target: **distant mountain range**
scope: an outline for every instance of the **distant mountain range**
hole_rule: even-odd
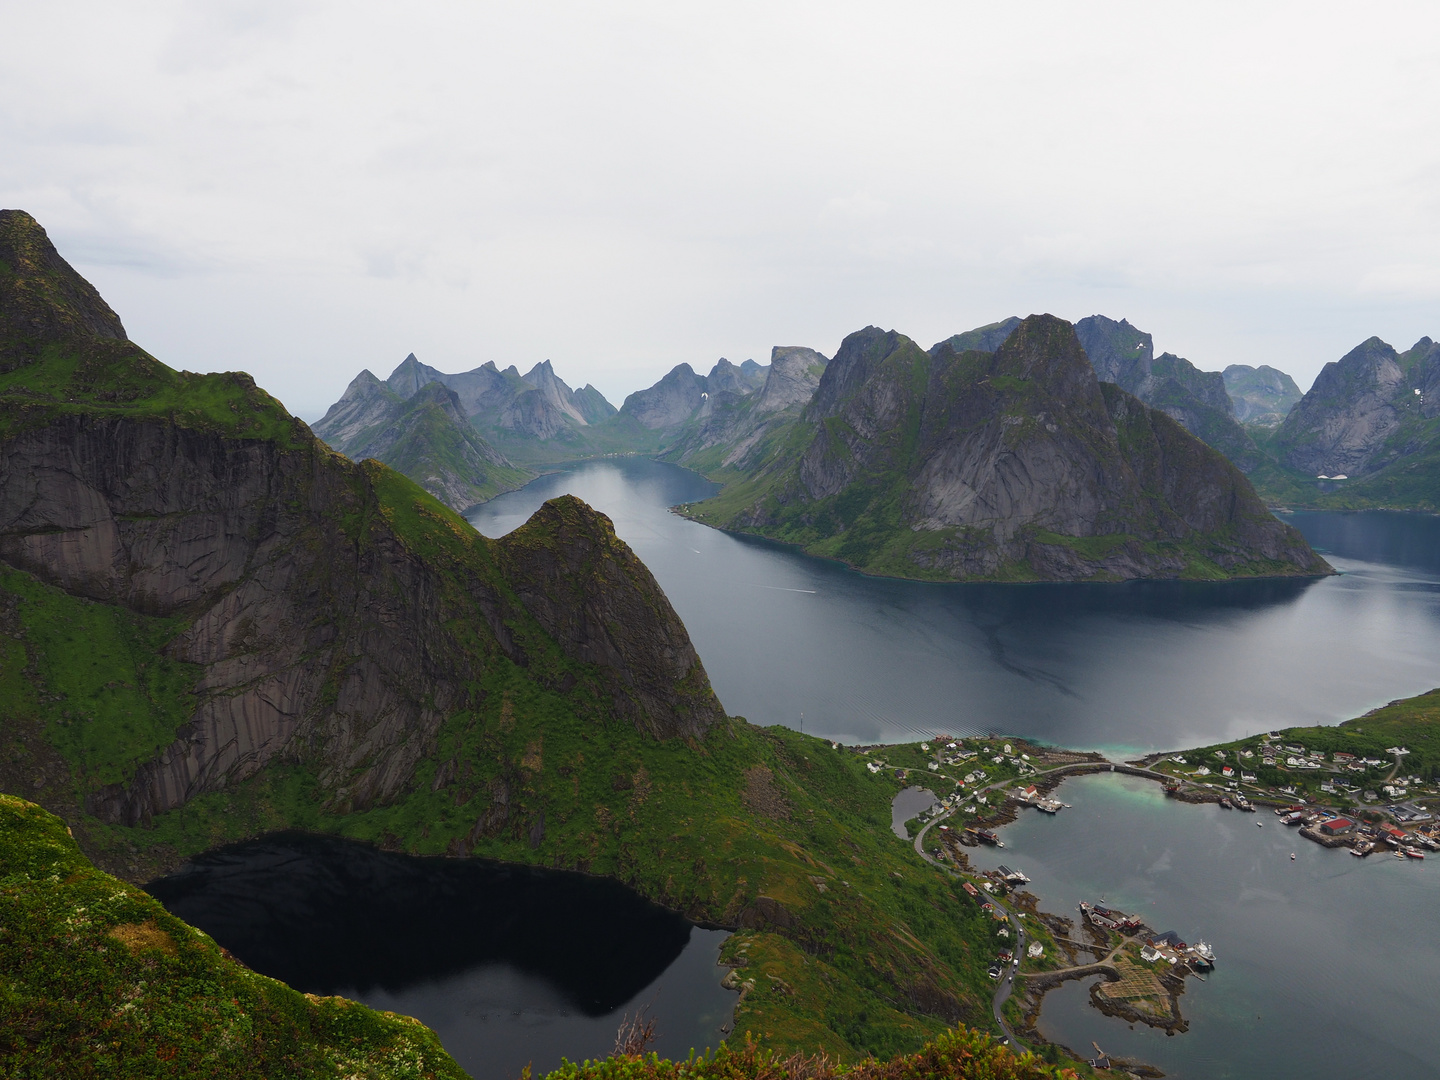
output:
[[[480,436],[463,411],[458,394],[441,382],[428,382],[405,397],[366,370],[354,379],[342,397],[312,429],[332,447],[356,461],[374,458],[408,476],[446,504],[461,512],[505,491],[518,489],[535,476],[533,472],[517,468]]]
[[[803,346],[776,346],[769,365],[720,359],[706,376],[680,363],[653,385],[630,394],[617,411],[592,385],[573,391],[544,360],[524,375],[491,362],[461,374],[446,374],[409,355],[384,382],[363,371],[314,429],[323,440],[352,458],[374,457],[398,469],[459,510],[523,483],[546,465],[614,453],[639,453],[675,461],[727,482],[744,476],[774,449],[773,442],[809,405],[829,361],[822,353]],[[1074,323],[1074,332],[1095,375],[1170,418],[1235,464],[1268,502],[1300,506],[1440,507],[1440,444],[1435,433],[1434,344],[1427,337],[1403,354],[1374,338],[1329,366],[1305,396],[1289,375],[1271,366],[1229,365],[1223,372],[1205,371],[1170,351],[1155,355],[1153,336],[1127,322],[1096,314]],[[927,350],[932,359],[946,351],[996,353],[1023,323],[1015,315],[947,338]]]

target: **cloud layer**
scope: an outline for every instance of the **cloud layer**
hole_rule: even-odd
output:
[[[1015,313],[1125,316],[1204,368],[1272,362],[1306,385],[1322,365],[1373,333],[1403,348],[1423,333],[1440,333],[1440,16],[1432,5],[1157,4],[393,4],[223,2],[21,5],[6,14],[14,49],[0,73],[0,204],[29,209],[120,312],[133,337],[170,364],[200,370],[243,367],[303,415],[317,415],[361,366],[384,374],[410,350],[442,369],[551,360],[572,385],[592,381],[616,401],[677,363],[766,357],[771,344],[806,344],[830,352],[846,332],[872,322],[930,341]]]

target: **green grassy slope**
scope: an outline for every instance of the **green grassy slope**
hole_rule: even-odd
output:
[[[569,1065],[550,1074],[545,1080],[777,1080],[803,1077],[807,1080],[970,1080],[1037,1080],[1075,1078],[1073,1069],[1050,1067],[1030,1056],[1017,1058],[1009,1049],[973,1032],[957,1029],[925,1045],[919,1052],[885,1061],[868,1060],[848,1066],[820,1057],[782,1057],[750,1043],[736,1049],[724,1048],[713,1057],[679,1062],[634,1055]]]
[[[378,461],[353,463],[325,448],[245,376],[175,373],[118,335],[107,338],[84,329],[105,316],[95,297],[56,316],[71,329],[48,343],[0,319],[0,349],[16,365],[0,375],[0,440],[65,419],[109,430],[134,422],[219,435],[205,444],[220,467],[228,454],[284,457],[272,473],[289,532],[271,558],[324,558],[328,550],[383,551],[389,565],[425,567],[426,607],[444,625],[418,627],[460,685],[409,781],[387,799],[353,800],[345,793],[372,763],[360,755],[337,768],[322,745],[291,747],[256,774],[152,816],[99,818],[88,809],[108,785],[128,782],[190,716],[199,672],[166,654],[188,623],[80,598],[7,566],[0,573],[0,789],[31,797],[62,814],[81,846],[103,867],[136,882],[216,844],[282,827],[346,835],[414,853],[474,854],[604,873],[698,920],[745,929],[751,974],[769,987],[772,973],[795,991],[746,999],[764,1046],[854,1058],[914,1051],[958,1020],[988,1027],[990,928],[971,902],[917,862],[913,851],[889,832],[889,801],[900,781],[867,773],[859,756],[787,731],[720,719],[703,737],[655,738],[621,711],[603,668],[574,659],[517,597],[536,583],[506,576],[518,544],[567,546],[573,534],[489,541],[416,484]],[[339,610],[329,599],[341,585],[317,572],[295,609],[357,643],[374,612]],[[644,575],[604,520],[586,511],[591,556],[608,573]],[[638,598],[654,610],[628,619],[631,630],[658,629],[674,614],[642,580]],[[708,685],[678,687],[676,711],[710,706]],[[572,580],[578,606],[601,577],[580,568]],[[46,292],[0,288],[0,304],[24,304]],[[587,617],[608,618],[603,596]],[[338,694],[339,670],[322,693]]]
[[[435,398],[417,395],[407,403],[396,423],[404,432],[380,457],[384,463],[438,495],[441,486],[449,482],[462,487],[471,505],[481,503],[501,493],[518,489],[535,477],[534,472],[511,465],[500,465],[488,460],[489,450],[473,427],[461,426]]]
[[[433,1032],[411,1018],[375,1011],[342,998],[305,995],[241,966],[205,934],[168,914],[152,896],[91,866],[58,818],[22,799],[0,794],[0,1034],[0,1073],[14,1080],[84,1077],[243,1080],[249,1078],[408,1080],[462,1080],[466,1075],[445,1052]],[[565,1066],[549,1075],[554,1080],[631,1077],[754,1080],[782,1076],[885,1078],[953,1077],[957,1080],[1039,1080],[1073,1074],[1012,1053],[983,1034],[962,1029],[939,1032],[916,1051],[884,1062],[868,1058],[851,1067],[824,1057],[789,1058],[750,1039],[706,1057],[677,1062],[632,1053]]]
[[[372,1077],[376,1080],[463,1080],[464,1075],[429,1029],[409,1018],[379,1013],[343,999],[305,996],[234,961],[205,935],[173,917],[144,892],[92,867],[58,818],[18,798],[0,794],[0,1074],[15,1080],[48,1080],[55,1077],[172,1078]]]

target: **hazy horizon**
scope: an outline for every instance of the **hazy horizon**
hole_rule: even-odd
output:
[[[1401,350],[1439,329],[1440,11],[1417,2],[1361,12],[1342,4],[1213,4],[1191,12],[1129,3],[992,5],[736,4],[705,10],[653,3],[513,5],[147,0],[119,7],[86,1],[21,7],[8,14],[15,49],[0,76],[0,204],[34,213],[63,253],[111,301],[135,341],[175,368],[247,370],[301,416],[317,417],[364,367],[384,376],[409,352],[445,372],[550,360],[573,387],[593,382],[615,405],[683,361],[704,372],[720,357],[766,363],[772,344],[805,344],[831,355],[844,335],[869,323],[905,332],[923,345],[1012,314],[1124,317],[1203,370],[1270,363],[1307,388],[1321,367],[1375,334]]]

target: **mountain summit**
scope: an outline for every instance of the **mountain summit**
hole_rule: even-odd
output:
[[[1326,573],[1330,570],[1297,532],[1271,516],[1238,469],[1175,422],[1113,384],[1101,383],[1072,325],[1047,314],[1021,321],[994,352],[955,349],[945,341],[928,354],[901,333],[868,327],[849,336],[821,378],[814,396],[785,438],[772,438],[772,452],[716,498],[692,509],[697,520],[780,539],[872,572],[943,579],[1070,580]]]
[[[303,776],[309,805],[340,813],[389,804],[413,791],[419,770],[450,727],[497,714],[503,695],[539,694],[552,714],[622,720],[652,738],[698,738],[724,717],[686,632],[657,583],[604,517],[574,498],[550,504],[510,538],[489,541],[411,482],[377,462],[353,463],[329,450],[244,373],[198,375],[171,370],[125,339],[118,319],[23,212],[0,212],[0,342],[10,367],[0,378],[0,616],[12,622],[40,613],[55,627],[77,626],[31,656],[35,684],[53,688],[33,700],[7,699],[0,730],[47,761],[33,790],[61,802],[81,796],[90,815],[133,825],[254,779]],[[475,810],[489,830],[538,828],[544,812],[509,789]],[[454,416],[455,394],[423,385],[406,407]],[[112,668],[128,656],[140,667],[90,688],[88,650],[98,650]],[[391,393],[372,378],[352,395],[356,402]]]

